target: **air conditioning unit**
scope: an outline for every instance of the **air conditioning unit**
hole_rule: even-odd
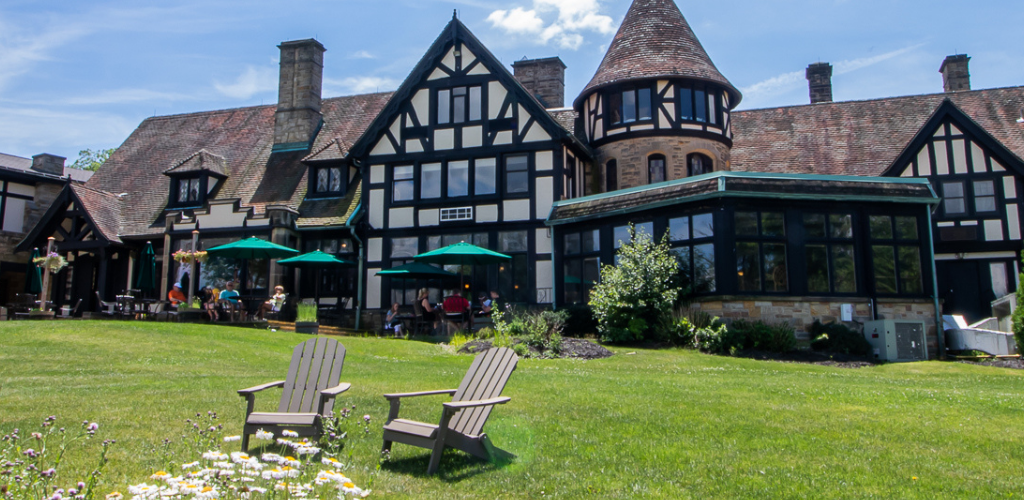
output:
[[[886,320],[864,322],[864,334],[867,341],[871,344],[873,357],[880,360],[893,361],[919,361],[928,359],[926,337],[926,328],[924,322],[918,321]]]

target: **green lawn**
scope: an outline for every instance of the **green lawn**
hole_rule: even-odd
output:
[[[1021,496],[1024,473],[1024,372],[952,363],[931,362],[846,369],[707,356],[690,351],[625,348],[606,360],[521,360],[505,392],[513,401],[495,410],[485,428],[495,444],[519,456],[512,464],[496,466],[454,451],[447,452],[438,477],[424,476],[429,451],[398,444],[372,486],[375,496],[422,498],[590,497],[597,498],[992,498]],[[51,413],[68,427],[87,419],[101,424],[100,438],[117,438],[101,492],[146,480],[158,462],[149,450],[163,439],[180,437],[183,420],[197,412],[218,411],[230,434],[240,431],[245,406],[234,390],[284,377],[292,347],[309,337],[297,334],[213,326],[99,321],[0,323],[0,434],[20,426],[26,435]],[[368,338],[340,338],[349,350],[341,379],[354,385],[340,400],[373,417],[372,433],[351,439],[356,468],[347,474],[361,485],[366,484],[380,446],[380,427],[388,411],[382,393],[456,387],[472,359],[428,343]],[[434,422],[439,416],[440,399],[419,398],[403,405],[403,417]],[[91,467],[97,441],[70,455],[66,474]],[[271,410],[279,393],[273,390],[257,401],[257,409]]]

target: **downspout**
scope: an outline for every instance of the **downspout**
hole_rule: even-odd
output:
[[[926,205],[926,209],[928,228],[928,237],[930,252],[930,256],[933,287],[933,296],[935,312],[936,327],[939,359],[942,360],[946,359],[944,339],[944,333],[938,294],[937,275],[937,271],[935,259],[932,218],[931,213],[931,206]]]
[[[560,260],[556,262],[556,256],[559,254],[555,251],[556,247],[556,238],[555,225],[551,225],[549,228],[550,232],[551,230],[552,254],[552,310],[557,310],[557,287],[558,281],[556,278],[558,275],[557,265],[560,264]]]
[[[362,300],[363,296],[364,280],[365,244],[358,236],[352,225],[353,221],[358,218],[362,204],[362,197],[361,197],[353,213],[346,222],[345,227],[349,230],[350,234],[356,241],[359,246],[358,259],[356,308],[355,326],[355,330],[359,330],[361,325]]]

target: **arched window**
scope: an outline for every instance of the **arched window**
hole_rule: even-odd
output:
[[[614,191],[618,189],[617,184],[617,161],[614,159],[607,161],[605,173],[606,187],[606,192]]]
[[[665,156],[660,154],[648,156],[649,178],[649,183],[653,183],[664,182],[666,179]]]
[[[688,169],[688,176],[694,176],[713,172],[713,161],[706,155],[699,153],[692,153],[687,157]]]

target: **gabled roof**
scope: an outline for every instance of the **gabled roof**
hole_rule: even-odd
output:
[[[213,154],[204,149],[201,149],[163,172],[165,175],[169,175],[205,171],[222,178],[228,177],[226,161],[223,156]]]
[[[895,162],[942,104],[947,99],[1020,161],[1024,156],[1024,124],[1017,123],[1024,108],[1024,87],[1003,88],[876,99],[739,111],[732,113],[733,145],[731,152],[731,170],[735,171],[876,176],[883,175]]]
[[[260,215],[269,205],[280,205],[297,210],[305,197],[307,168],[302,162],[307,151],[272,153],[276,106],[269,105],[156,117],[145,120],[113,154],[86,185],[93,190],[116,194],[127,193],[125,200],[132,208],[123,213],[122,234],[130,237],[164,232],[163,216],[170,192],[170,179],[162,175],[169,166],[192,168],[198,155],[220,165],[226,178],[216,193],[218,199],[239,199],[242,207],[250,208]],[[389,92],[324,99],[321,107],[324,123],[314,145],[313,151],[322,150],[327,143],[337,138],[353,143],[388,101]]]
[[[100,191],[79,184],[70,184],[71,191],[79,202],[101,237],[111,243],[122,243],[120,236],[125,206],[123,198],[111,193]]]
[[[457,41],[462,42],[495,77],[501,82],[503,86],[518,97],[518,103],[522,105],[552,137],[572,142],[578,150],[591,158],[593,154],[590,148],[577,138],[570,128],[564,127],[556,115],[550,114],[545,108],[508,70],[475,36],[461,21],[453,17],[400,86],[394,93],[385,107],[376,117],[357,142],[356,140],[349,153],[358,157],[364,156],[397,115],[402,104],[411,98],[412,93],[438,64],[447,52],[448,48]],[[319,149],[315,144],[314,151]]]
[[[577,99],[577,103],[593,90],[609,84],[664,77],[682,77],[717,83],[727,88],[732,97],[730,101],[731,106],[738,104],[741,98],[740,92],[718,71],[673,0],[634,0],[595,74]]]

